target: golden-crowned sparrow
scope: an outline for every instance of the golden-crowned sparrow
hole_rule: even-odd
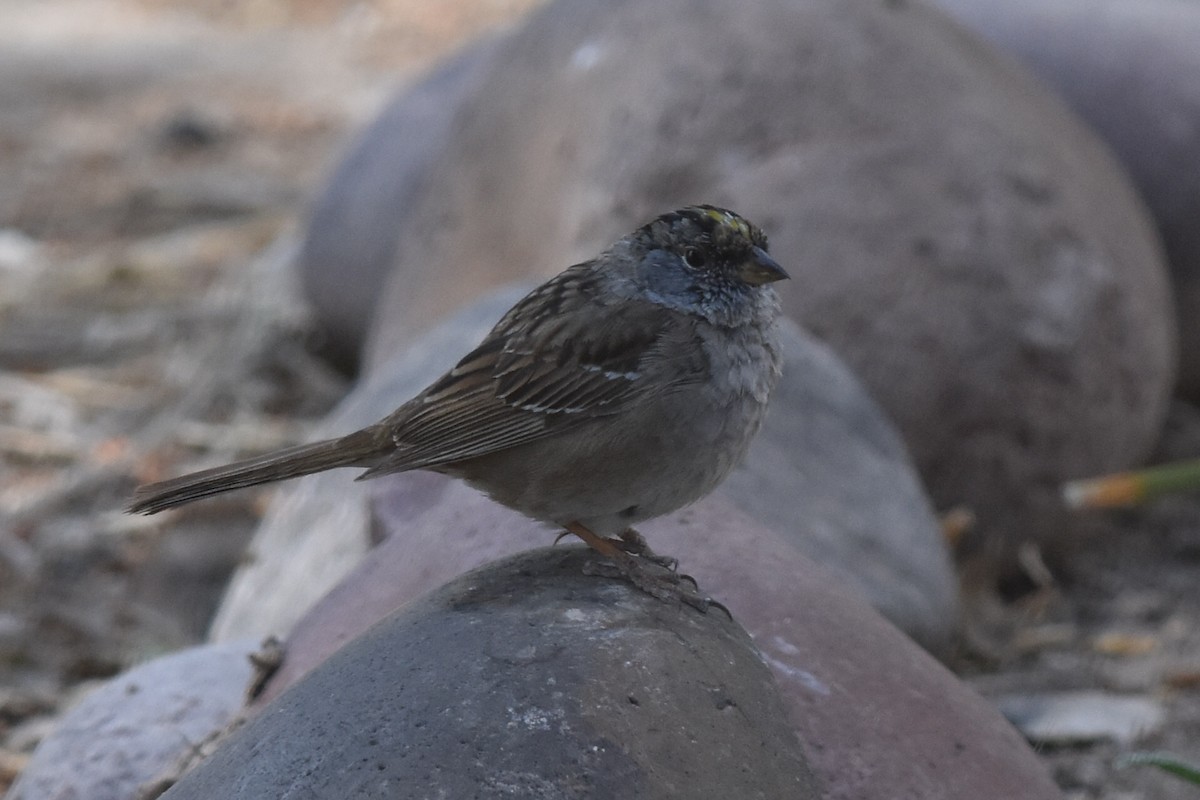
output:
[[[341,467],[366,467],[359,479],[420,468],[460,477],[510,508],[569,531],[606,556],[639,587],[661,598],[678,596],[702,607],[670,570],[648,568],[645,563],[671,564],[674,560],[655,556],[631,524],[678,509],[712,491],[741,460],[761,423],[781,368],[775,329],[779,299],[770,284],[788,276],[767,253],[767,238],[759,228],[730,210],[696,205],[660,216],[622,239],[596,258],[569,268],[532,291],[504,315],[482,342],[443,376],[380,422],[339,438],[303,445],[138,488],[128,510],[149,514],[216,493]]]

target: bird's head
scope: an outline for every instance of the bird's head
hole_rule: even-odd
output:
[[[744,308],[758,305],[757,296],[767,294],[773,302],[774,294],[767,285],[789,277],[780,265],[768,255],[767,237],[759,227],[732,211],[708,205],[698,205],[663,214],[632,233],[615,252],[625,251],[629,257],[626,262],[631,272],[626,274],[650,300],[680,310],[700,314],[715,322],[731,318],[735,323]]]

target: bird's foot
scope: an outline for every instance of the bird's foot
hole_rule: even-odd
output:
[[[664,602],[683,603],[705,614],[709,607],[715,606],[729,613],[725,606],[700,593],[695,578],[675,571],[676,559],[660,557],[648,548],[643,537],[629,528],[618,538],[601,537],[579,523],[570,523],[564,527],[608,559],[602,562],[592,561],[585,566],[585,574],[624,578],[642,591]]]
[[[622,552],[620,557],[602,561],[594,560],[585,563],[584,574],[626,579],[640,590],[663,602],[687,604],[704,614],[711,605],[727,611],[724,606],[701,593],[694,578],[668,569],[660,565],[648,562],[641,562],[637,558]]]

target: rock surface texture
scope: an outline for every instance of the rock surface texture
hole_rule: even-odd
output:
[[[1018,0],[996,4],[979,0],[937,0],[942,8],[1001,48],[1018,57],[1059,94],[1104,139],[1125,166],[1155,217],[1171,269],[1180,339],[1179,390],[1192,401],[1200,400],[1200,224],[1200,171],[1188,167],[1200,158],[1200,6],[1189,0]]]
[[[252,673],[249,655],[256,647],[249,641],[203,645],[148,662],[123,673],[92,692],[60,719],[53,733],[42,742],[5,800],[128,800],[137,796],[140,789],[171,769],[223,729],[240,713]]]

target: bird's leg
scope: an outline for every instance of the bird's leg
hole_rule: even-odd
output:
[[[625,549],[626,541],[624,535],[619,539],[606,538],[596,534],[578,522],[565,524],[566,530],[575,535],[599,553],[610,559],[618,575],[628,580],[639,589],[665,602],[683,602],[705,613],[713,601],[699,593],[693,579],[691,588],[680,582],[686,577],[672,571],[653,572],[647,568],[647,564]],[[602,573],[602,569],[591,569],[596,573]]]
[[[650,548],[645,538],[636,530],[632,528],[627,528],[617,537],[609,537],[603,539],[624,552],[640,559],[666,568],[674,572],[678,566],[678,559],[670,556],[659,555]],[[564,530],[555,537],[554,544],[558,544],[563,538],[574,533],[570,530]]]

